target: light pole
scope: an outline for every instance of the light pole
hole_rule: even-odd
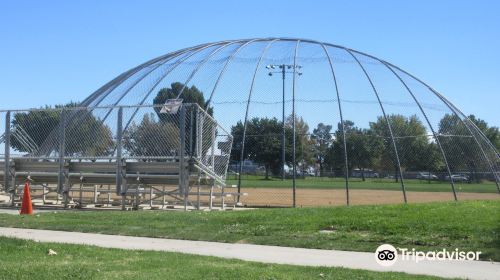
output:
[[[285,158],[285,133],[286,129],[285,120],[285,81],[287,73],[294,74],[302,75],[302,73],[296,70],[303,67],[299,65],[281,64],[272,64],[266,66],[266,69],[271,70],[267,75],[272,76],[276,73],[281,73],[282,77],[282,122],[283,128],[282,126],[281,153],[281,160],[282,164],[281,169],[282,180],[285,180],[285,167],[284,169],[286,163]],[[279,71],[271,71],[276,69],[279,69]],[[295,102],[294,97],[292,102]],[[290,69],[292,71],[286,71]]]

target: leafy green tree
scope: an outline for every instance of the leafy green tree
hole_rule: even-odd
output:
[[[281,132],[283,128],[283,124],[275,118],[253,118],[247,122],[247,126],[243,156],[244,159],[248,159],[260,164],[264,165],[266,173],[266,179],[269,179],[270,173],[277,175],[281,172]],[[231,133],[234,137],[233,148],[231,154],[232,161],[240,161],[241,151],[243,147],[242,145],[244,126],[243,122],[239,121],[236,125],[231,128]],[[290,126],[285,126],[286,143],[285,150],[286,164],[291,164],[292,140],[292,132]],[[297,147],[301,143],[296,143]]]
[[[53,109],[47,106],[43,108],[48,110],[41,110],[26,112],[14,113],[12,122],[13,128],[12,132],[16,129],[20,128],[25,131],[38,147],[42,146],[51,133],[59,126],[60,116],[60,111],[53,110]],[[22,152],[31,152],[26,146],[15,137],[12,136],[10,140],[12,147],[16,150]]]
[[[484,161],[483,157],[476,142],[462,120],[456,114],[446,114],[440,121],[438,127],[439,127],[438,131],[440,136],[440,142],[446,155],[448,163],[452,172],[469,171],[472,180],[480,181],[477,173],[481,167],[481,165]]]
[[[163,122],[159,120],[152,114],[145,114],[140,124],[132,123],[131,125],[126,131],[123,136],[124,142],[124,148],[130,156],[174,156],[178,154],[179,144],[180,143],[179,128],[169,122]]]
[[[105,123],[94,115],[91,110],[71,109],[76,106],[76,103],[71,103],[64,105],[57,105],[56,108],[66,108],[65,112],[66,116],[65,136],[65,151],[66,155],[77,156],[109,156],[113,151],[114,143],[111,130]],[[58,131],[61,119],[61,111],[52,109],[46,105],[45,110],[35,110],[27,112],[22,112],[14,114],[12,122],[14,129],[22,129],[42,151],[36,151],[49,154],[54,151],[58,151],[58,147],[59,136]],[[11,140],[11,144],[13,148],[21,152],[32,152],[20,141],[12,135]]]
[[[303,173],[311,166],[315,165],[315,159],[314,142],[311,138],[309,132],[309,125],[304,121],[302,117],[296,117],[295,123],[296,131],[296,159],[298,167]],[[292,131],[293,125],[293,120],[292,116],[289,116],[286,121],[286,125],[290,131]]]
[[[489,126],[487,122],[474,116],[475,115],[469,115],[468,117],[479,129],[494,146],[499,153],[500,149],[500,131],[498,127],[493,126]]]
[[[361,171],[363,182],[365,179],[365,169],[375,167],[380,160],[381,155],[384,148],[381,138],[374,135],[371,130],[359,128],[355,126],[354,122],[345,119],[344,126],[346,136],[346,146],[348,158],[348,169],[359,168]],[[331,148],[334,159],[333,162],[338,169],[345,169],[344,150],[344,141],[342,131],[341,123],[339,123],[338,128],[335,133],[335,140],[333,145]]]
[[[396,145],[402,171],[412,171],[427,170],[431,164],[427,161],[428,157],[426,153],[429,149],[429,139],[425,127],[416,115],[408,117],[401,115],[389,115],[387,117],[392,129],[394,138]],[[376,122],[370,123],[370,130],[372,130],[373,134],[382,137],[384,145],[382,157],[382,161],[388,162],[392,162],[395,172],[395,178],[398,179],[398,168],[393,144],[388,125],[384,117],[380,116]],[[437,160],[436,157],[431,160]]]
[[[171,99],[175,99],[180,94],[179,98],[183,99],[183,104],[191,103],[195,103],[205,110],[209,115],[213,115],[213,107],[208,107],[208,104],[205,103],[205,99],[202,91],[201,91],[194,85],[190,87],[186,86],[182,83],[178,82],[174,82],[167,88],[162,88],[153,100],[153,104],[158,105],[164,104],[167,100]],[[160,109],[157,109],[157,115],[158,113],[161,120],[165,115],[159,113]]]
[[[325,161],[327,157],[328,150],[332,143],[332,137],[331,133],[332,125],[326,125],[323,123],[319,123],[312,133],[311,138],[314,142],[315,155],[316,161],[319,165],[320,169],[320,176],[323,176]]]
[[[113,154],[115,146],[111,129],[100,119],[93,115],[93,111],[85,109],[86,110],[68,111],[69,121],[66,127],[66,146],[65,151],[67,155],[96,157],[103,156],[109,156]],[[71,113],[77,114],[71,118]]]

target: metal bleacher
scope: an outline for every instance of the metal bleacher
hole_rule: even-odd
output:
[[[169,150],[176,151],[170,155],[153,155],[143,156],[135,154],[130,155],[122,143],[127,127],[123,128],[122,119],[124,108],[116,107],[118,119],[113,155],[91,157],[69,154],[64,150],[67,145],[64,130],[71,131],[70,123],[78,123],[76,119],[62,120],[55,130],[62,131],[62,137],[53,137],[56,142],[48,152],[41,153],[38,145],[22,127],[10,125],[10,110],[6,118],[6,131],[0,138],[0,144],[4,144],[5,152],[0,158],[0,179],[2,190],[10,195],[10,206],[16,206],[22,197],[23,185],[29,179],[31,183],[32,198],[41,206],[49,205],[67,208],[102,207],[128,209],[156,209],[167,208],[196,209],[235,206],[240,193],[227,191],[225,180],[232,142],[232,136],[218,125],[212,117],[196,104],[183,104],[175,117],[177,130],[172,132],[181,141],[175,141],[176,145]],[[26,154],[15,153],[10,140],[15,138]],[[96,108],[86,108],[85,112],[92,114]],[[173,143],[162,143],[159,139],[157,145]],[[45,142],[40,146],[49,147]],[[80,114],[64,114],[76,116]]]

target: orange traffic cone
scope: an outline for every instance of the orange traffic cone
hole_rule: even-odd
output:
[[[33,210],[31,197],[30,192],[30,181],[28,180],[27,179],[25,185],[24,190],[23,197],[20,214],[29,214],[29,215],[33,214]]]

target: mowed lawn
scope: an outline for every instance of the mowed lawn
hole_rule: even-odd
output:
[[[372,252],[381,244],[388,243],[397,247],[436,250],[446,248],[450,250],[481,251],[481,259],[500,261],[500,201],[465,201],[463,202],[435,203],[400,205],[333,207],[326,208],[264,209],[218,212],[208,212],[140,211],[132,212],[110,211],[62,211],[55,213],[43,213],[31,216],[22,216],[6,214],[0,214],[0,226],[7,227],[32,228],[138,236],[181,239],[247,243],[296,247],[364,251]],[[322,230],[330,231],[325,234]]]
[[[349,188],[354,189],[392,190],[401,190],[401,183],[397,182],[393,179],[373,178],[366,178],[365,182],[359,178],[349,178]],[[341,178],[315,177],[296,178],[296,184],[297,188],[326,189],[345,189],[345,180]],[[258,188],[292,188],[292,179],[283,179],[274,177],[267,179],[261,176],[246,175],[242,178],[241,187]],[[421,180],[415,179],[404,179],[406,190],[411,191],[440,192],[452,192],[451,182]],[[495,182],[484,181],[480,183],[455,182],[456,191],[461,192],[492,193],[498,192]],[[234,175],[226,182],[230,185],[237,185],[238,181]]]
[[[89,246],[42,243],[0,237],[0,279],[166,279],[440,279],[435,277],[410,275],[401,273],[374,272],[341,268],[311,267],[268,264],[235,260],[175,253],[144,251],[133,251],[113,249],[107,249]],[[50,248],[58,254],[50,256],[47,253]]]

